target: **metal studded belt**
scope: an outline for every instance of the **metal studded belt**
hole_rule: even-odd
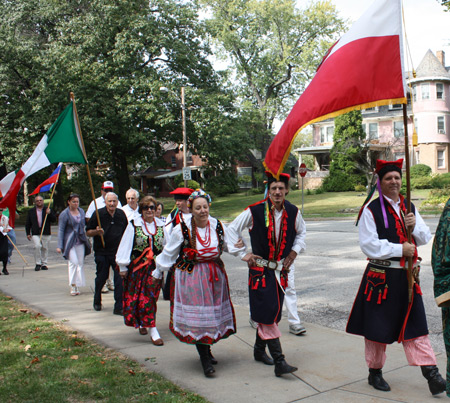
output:
[[[255,260],[256,264],[256,266],[261,267],[266,267],[271,270],[274,270],[281,271],[283,267],[283,263],[284,259],[282,259],[279,261],[270,260],[262,259],[259,258]]]
[[[378,266],[394,268],[399,269],[404,269],[404,267],[400,266],[400,262],[398,261],[391,260],[385,259],[387,260],[377,259],[369,259],[369,261],[370,263]]]

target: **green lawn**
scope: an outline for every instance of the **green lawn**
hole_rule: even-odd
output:
[[[77,332],[66,328],[63,323],[50,320],[0,293],[0,402],[144,402],[167,403],[184,402],[207,403],[205,399],[191,392],[187,392],[155,373],[146,370],[136,362],[129,359],[123,355],[99,345],[77,334]]]

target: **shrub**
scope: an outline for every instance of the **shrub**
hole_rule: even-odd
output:
[[[410,169],[410,176],[411,178],[424,177],[430,176],[432,171],[431,167],[428,166],[424,164],[419,164],[412,166]]]
[[[444,187],[446,188],[438,189],[433,189],[429,192],[428,199],[423,203],[423,206],[433,206],[442,205],[446,203],[450,196],[450,187]]]
[[[342,172],[335,171],[333,174],[325,178],[323,185],[324,190],[329,192],[352,191],[354,190],[356,185],[361,182],[361,178],[357,175],[348,175]]]
[[[433,177],[432,178],[431,182],[432,188],[443,189],[441,188],[449,187],[450,185],[450,173],[443,173],[445,174],[440,174]]]
[[[213,176],[207,179],[205,185],[205,190],[214,194],[217,196],[224,196],[228,194],[235,193],[239,190],[238,182],[236,177],[237,176],[231,173],[224,172],[217,176]]]
[[[366,186],[359,184],[355,186],[354,190],[358,192],[365,192],[367,191]]]
[[[414,189],[431,189],[432,187],[432,177],[430,176],[424,176],[420,177],[411,177],[411,188]]]

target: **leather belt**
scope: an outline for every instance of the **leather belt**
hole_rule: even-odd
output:
[[[280,271],[280,273],[283,268],[283,264],[284,258],[279,261],[269,260],[257,258],[255,261],[257,265],[255,266],[268,268],[269,270]]]
[[[378,259],[369,259],[369,262],[374,265],[385,267],[393,268],[398,269],[405,269],[404,267],[400,266],[400,261],[397,261],[385,259],[386,260]]]

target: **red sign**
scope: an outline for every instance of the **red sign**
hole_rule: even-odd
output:
[[[302,163],[299,168],[299,173],[301,177],[305,177],[306,173],[307,173],[307,169],[305,164],[303,163]]]

